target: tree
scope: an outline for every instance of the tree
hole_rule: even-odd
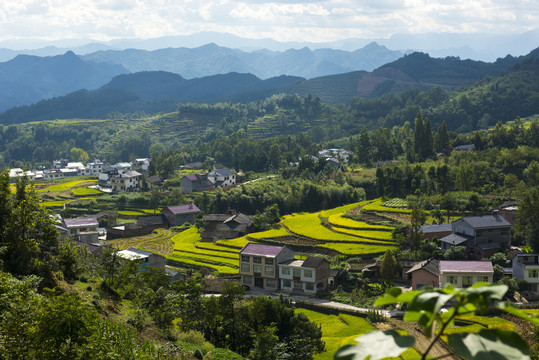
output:
[[[539,252],[539,221],[537,221],[539,218],[539,185],[525,189],[521,194],[520,198],[516,229],[525,240],[527,245],[532,248],[535,252]]]
[[[397,264],[394,256],[392,252],[388,249],[385,254],[381,265],[380,272],[382,278],[386,283],[390,283],[395,277],[397,273]]]
[[[469,288],[462,289],[449,286],[443,289],[424,287],[417,291],[404,292],[399,288],[392,288],[374,302],[376,306],[382,306],[398,304],[407,304],[407,311],[404,317],[404,321],[413,321],[423,328],[425,336],[432,339],[426,349],[420,353],[420,360],[427,359],[431,350],[436,342],[443,336],[447,338],[447,344],[457,356],[467,359],[487,359],[530,360],[530,351],[526,342],[515,332],[495,328],[483,329],[476,333],[469,333],[465,332],[451,333],[445,331],[452,325],[457,317],[487,311],[490,306],[526,320],[537,326],[539,321],[536,317],[532,318],[523,311],[513,307],[509,304],[501,301],[508,290],[507,285],[490,285],[486,283],[478,283]],[[371,331],[354,339],[360,344],[341,347],[335,354],[334,359],[339,360],[381,359],[388,357],[397,358],[405,351],[413,347],[415,340],[412,336],[401,335],[394,330],[386,331]],[[445,312],[441,311],[443,307],[450,308]]]
[[[426,219],[426,215],[417,205],[412,209],[411,218],[411,225],[409,235],[409,240],[413,251],[417,251],[419,248],[423,239],[423,234],[421,230],[421,226],[425,223]]]
[[[70,160],[78,162],[87,163],[89,159],[89,156],[87,152],[80,148],[74,147],[70,149]]]
[[[444,254],[444,258],[447,260],[467,260],[468,258],[467,251],[467,247],[465,246],[451,246]]]
[[[440,152],[444,150],[449,149],[450,145],[450,141],[447,127],[446,122],[444,119],[442,123],[438,128],[434,139],[434,147],[436,152]]]

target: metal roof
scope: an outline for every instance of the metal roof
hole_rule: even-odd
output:
[[[440,261],[440,270],[442,273],[447,272],[463,272],[467,273],[470,272],[474,272],[493,273],[493,267],[491,261]]]
[[[248,243],[240,252],[240,254],[247,255],[253,255],[271,257],[276,257],[285,247],[278,246],[259,244],[252,243]]]
[[[163,210],[167,209],[176,215],[181,214],[199,213],[201,211],[196,205],[192,204],[186,204],[188,205],[183,205],[169,206],[164,209]]]
[[[443,223],[443,224],[423,225],[421,226],[421,230],[424,234],[431,233],[452,231],[452,228],[451,223]]]
[[[64,222],[68,228],[76,227],[97,226],[98,226],[98,222],[96,218],[94,217],[90,217],[92,218],[81,218],[67,219],[69,218],[64,219],[63,218]]]
[[[511,227],[511,225],[506,219],[501,216],[497,215],[485,215],[487,216],[482,216],[464,217],[461,219],[470,225],[475,228],[483,228],[506,227]]]
[[[440,239],[440,241],[454,245],[458,245],[468,241],[468,238],[463,237],[454,233]]]

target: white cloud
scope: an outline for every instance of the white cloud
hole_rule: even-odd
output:
[[[254,38],[272,37],[279,40],[322,41],[350,37],[386,37],[396,33],[451,32],[476,32],[497,33],[522,32],[536,27],[539,22],[539,3],[534,0],[333,0],[318,1],[298,0],[114,0],[1,0],[0,5],[0,40],[17,39],[30,37],[50,39],[94,37],[98,40],[126,37],[153,37],[194,33],[205,30],[212,31],[226,31],[237,35]]]

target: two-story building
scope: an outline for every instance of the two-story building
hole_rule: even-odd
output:
[[[125,191],[129,192],[138,191],[140,187],[140,181],[142,176],[143,175],[136,171],[126,171],[124,172],[112,177],[110,180],[111,186],[113,191]]]
[[[99,223],[95,217],[90,217],[88,218],[73,218],[71,219],[67,218],[62,220],[64,229],[67,229],[67,236],[72,237],[76,241],[87,243],[94,243],[99,241],[99,236],[98,229]]]
[[[535,295],[539,295],[539,254],[526,254],[518,254],[513,258],[512,263],[512,267],[513,277],[517,280],[524,280],[528,285],[528,291]]]
[[[439,283],[439,287],[444,288],[448,283],[456,287],[468,287],[478,282],[482,282],[493,283],[493,276],[494,272],[492,263],[489,261],[440,261]]]
[[[241,277],[241,282],[243,285],[272,290],[277,290],[279,287],[279,271],[278,264],[294,259],[294,252],[286,247],[249,243],[242,248],[239,253],[240,257],[239,262],[240,268],[239,273]]]
[[[304,260],[293,259],[278,264],[279,270],[280,286],[282,290],[315,294],[319,290],[325,289],[327,287],[330,270],[330,264],[325,258],[311,256]]]
[[[452,233],[468,240],[465,243],[473,256],[478,259],[491,256],[501,248],[510,248],[511,224],[505,218],[497,214],[492,215],[465,217],[452,222]]]
[[[89,162],[87,165],[87,169],[89,170],[89,174],[92,175],[97,175],[102,172],[104,163],[100,160],[99,159],[95,159],[93,162]]]
[[[205,191],[214,188],[213,184],[208,178],[208,174],[204,173],[198,174],[193,174],[185,176],[180,179],[180,186],[183,193],[188,193]]]
[[[236,181],[236,174],[231,170],[224,168],[220,168],[222,169],[217,169],[207,174],[208,179],[215,187],[222,186],[230,186],[235,185]]]

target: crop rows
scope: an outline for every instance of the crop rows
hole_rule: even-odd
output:
[[[360,230],[373,230],[392,231],[393,229],[392,227],[380,225],[372,225],[361,221],[357,221],[349,218],[343,217],[343,214],[336,214],[328,217],[328,223],[333,226],[353,229]]]

